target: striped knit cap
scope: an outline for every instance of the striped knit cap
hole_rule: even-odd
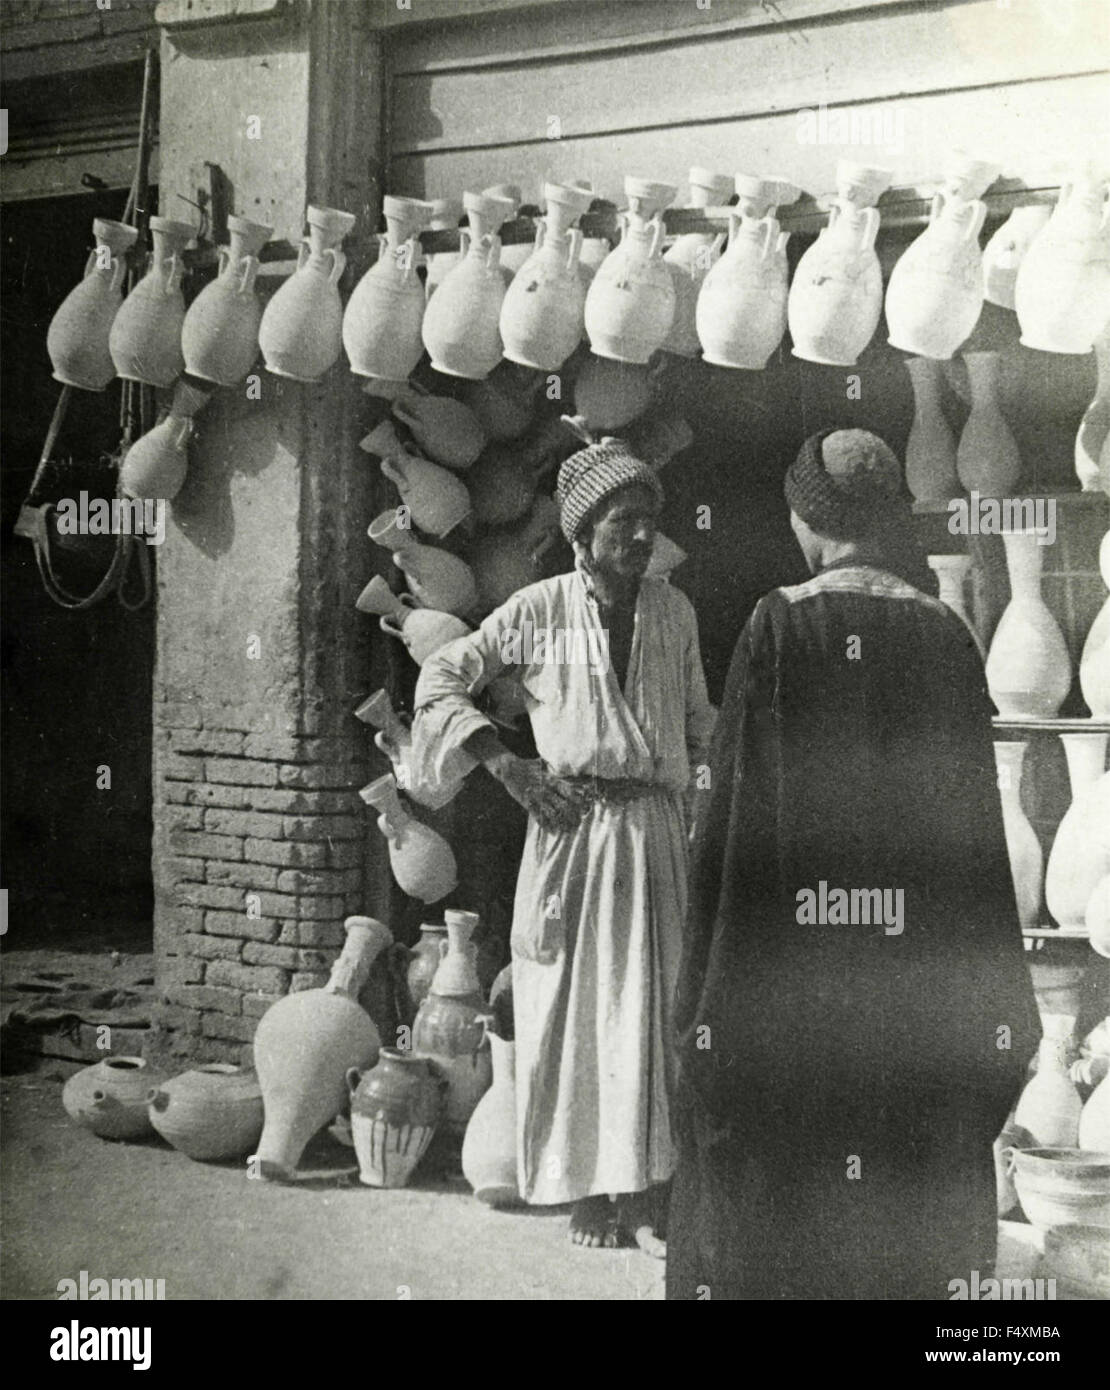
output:
[[[840,540],[858,540],[872,535],[909,511],[902,489],[902,470],[896,455],[880,437],[864,429],[832,429],[822,431],[808,438],[785,476],[784,493],[792,511],[821,535]]]
[[[623,488],[638,485],[649,489],[661,505],[664,497],[662,486],[654,469],[633,454],[626,441],[613,437],[606,437],[569,456],[560,466],[555,495],[561,509],[561,529],[569,542],[575,541],[593,513],[604,500]]]

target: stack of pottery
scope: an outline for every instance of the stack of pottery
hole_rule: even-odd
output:
[[[467,624],[452,614],[418,606],[412,594],[397,595],[391,591],[383,576],[373,576],[356,601],[356,605],[361,612],[380,616],[381,630],[403,642],[415,662],[420,666],[436,651],[458,637],[467,635],[471,630]]]
[[[499,262],[501,244],[496,232],[514,210],[510,200],[467,192],[463,197],[470,224],[469,231],[460,231],[460,261],[448,273],[432,299],[428,301],[422,326],[422,338],[434,369],[448,375],[475,380],[485,379],[502,358],[499,320],[506,289]]]
[[[266,1180],[291,1178],[310,1138],[338,1114],[347,1099],[346,1074],[351,1067],[369,1067],[377,1058],[380,1042],[376,1026],[357,1001],[376,957],[393,942],[391,933],[382,923],[367,917],[349,917],[346,922],[347,939],[326,987],[293,993],[275,1002],[259,1021],[254,1040],[255,1064],[264,1102],[265,1122],[257,1152],[249,1161],[251,1171]]]
[[[798,190],[782,181],[737,174],[735,182],[740,201],[730,215],[728,247],[706,276],[697,305],[697,331],[707,363],[738,369],[762,369],[783,338],[786,327],[788,272],[785,248],[789,234],[782,232],[774,215],[778,205],[795,199]]]
[[[392,552],[393,561],[404,573],[410,590],[418,606],[452,614],[462,618],[477,606],[478,592],[473,573],[465,561],[447,551],[417,542],[407,524],[407,515],[402,508],[381,513],[367,530],[371,540]]]
[[[456,231],[463,213],[462,203],[459,199],[447,198],[432,200],[428,205],[430,212],[428,231]],[[428,254],[425,259],[426,271],[425,289],[428,299],[436,291],[447,275],[459,262],[460,254],[457,250]]]
[[[1083,491],[1105,491],[1110,495],[1110,400],[1110,326],[1100,336],[1094,345],[1097,367],[1097,381],[1096,394],[1086,409],[1080,423],[1075,442],[1075,470]],[[1104,468],[1104,457],[1108,461]]]
[[[1058,828],[1049,857],[1045,888],[1047,906],[1061,928],[1082,931],[1091,896],[1102,877],[1110,872],[1110,773],[1105,770],[1107,747],[1110,735],[1102,733],[1061,733],[1067,762],[1073,800]]]
[[[569,186],[548,183],[545,187],[547,214],[538,224],[534,250],[520,268],[506,294],[501,310],[500,327],[505,357],[524,366],[550,372],[558,370],[579,344],[584,327],[585,286],[577,268],[583,235],[572,225],[589,206],[591,194]]]
[[[426,1059],[395,1048],[382,1048],[376,1066],[368,1072],[352,1067],[345,1076],[350,1096],[351,1130],[363,1184],[380,1188],[403,1188],[430,1144],[443,1111],[443,1085]]]
[[[585,326],[594,354],[630,364],[645,364],[666,340],[673,323],[676,301],[673,276],[662,258],[662,245],[665,233],[661,215],[677,193],[673,186],[628,176],[623,183],[630,207],[620,218],[621,242],[607,257],[590,284],[585,303]]]
[[[1088,633],[1081,656],[1079,673],[1082,693],[1092,716],[1099,718],[1110,718],[1110,597],[1108,597],[1095,619]],[[1105,584],[1110,590],[1110,531],[1101,540],[1099,555],[1100,571]]]
[[[191,225],[156,216],[150,219],[152,250],[150,269],[122,304],[111,327],[109,348],[118,376],[156,387],[169,387],[185,368],[180,339],[186,310],[180,284],[184,275],[183,251],[196,233]]]
[[[959,480],[969,492],[977,492],[983,497],[1004,497],[1015,487],[1021,475],[1022,462],[1016,441],[1006,422],[999,403],[999,377],[1001,361],[999,353],[991,351],[974,351],[963,354],[972,404],[957,446],[956,462]]]
[[[1048,222],[1032,241],[1018,271],[1015,289],[1015,307],[1021,328],[1021,343],[1028,347],[1057,353],[1087,353],[1110,320],[1110,239],[1107,235],[1110,213],[1106,200],[1110,181],[1101,174],[1086,170],[1062,186],[1059,200]]]
[[[1011,531],[1003,534],[1012,595],[995,631],[986,663],[988,690],[1000,714],[1008,718],[1050,718],[1056,715],[1071,686],[1071,671],[1067,645],[1057,623],[1040,594],[1043,551],[1038,535],[1031,531]]]
[[[1038,838],[1023,809],[1020,794],[1023,762],[1027,745],[1020,741],[995,741],[994,746],[1004,830],[1018,915],[1022,931],[1037,928],[1042,894],[1043,855]]]
[[[379,829],[388,842],[391,870],[398,885],[406,895],[426,903],[439,902],[456,887],[458,879],[456,861],[450,846],[443,837],[411,816],[402,805],[397,793],[397,783],[392,775],[386,774],[359,791],[363,801],[380,812],[377,823]]]
[[[539,579],[539,561],[557,538],[559,527],[559,508],[551,497],[541,496],[535,499],[528,522],[518,530],[484,536],[472,556],[472,565],[483,609],[490,610],[505,602],[512,594]]]
[[[1014,294],[1018,270],[1031,242],[1047,222],[1052,210],[1041,203],[1014,209],[1008,218],[991,236],[983,252],[983,274],[984,300],[1011,311],[1014,307]]]
[[[382,473],[395,484],[414,524],[420,531],[437,538],[443,538],[471,513],[471,501],[467,488],[454,474],[441,466],[406,451],[391,422],[383,421],[360,442],[360,448],[380,456]]]
[[[264,1121],[263,1099],[257,1077],[241,1067],[214,1062],[184,1073],[149,1090],[148,1099],[150,1119],[154,1129],[175,1148],[195,1161],[214,1161],[242,1157],[255,1148],[262,1133]]]
[[[186,370],[192,375],[225,387],[235,386],[248,374],[257,357],[262,310],[253,288],[259,267],[259,253],[272,234],[272,227],[232,215],[228,220],[231,246],[219,248],[219,269],[216,278],[205,287],[189,307],[182,326],[182,346]]]
[[[874,246],[881,218],[874,205],[891,181],[892,171],[841,160],[837,167],[837,196],[832,205],[829,222],[799,261],[788,296],[788,320],[795,357],[827,365],[852,366],[873,337],[882,309],[882,278]]]
[[[1039,1046],[1036,1073],[1024,1088],[1015,1111],[1015,1123],[1031,1135],[1037,1147],[1067,1148],[1076,1146],[1082,1102],[1069,1073],[1068,1054],[1075,1020],[1067,1016],[1049,1015],[1045,1018],[1045,1032]]]
[[[674,317],[671,328],[663,344],[664,350],[685,357],[697,357],[702,349],[696,324],[696,312],[699,295],[707,275],[716,261],[724,241],[724,235],[694,232],[680,235],[662,257],[672,273],[676,297]],[[690,171],[690,207],[697,209],[725,203],[732,191],[731,182],[728,177],[695,166]]]
[[[914,395],[914,415],[905,450],[906,485],[917,503],[946,503],[960,492],[961,485],[957,470],[957,444],[941,405],[940,391],[943,374],[939,363],[927,357],[916,357],[905,360]]]
[[[53,316],[47,334],[47,350],[51,360],[54,378],[66,385],[101,392],[115,376],[116,370],[109,347],[111,329],[122,302],[122,287],[127,271],[127,254],[137,239],[137,229],[117,221],[96,218],[92,224],[96,247],[89,255],[82,280],[67,296]]]
[[[382,688],[360,704],[355,713],[358,718],[377,727],[379,732],[375,737],[375,745],[392,761],[396,785],[417,802],[432,809],[440,809],[451,801],[461,788],[463,779],[476,764],[463,750],[453,750],[447,757],[448,772],[442,779],[428,776],[422,767],[418,767],[413,745],[411,730],[402,723],[393,708],[386,691]]]
[[[986,652],[966,606],[965,595],[966,582],[971,568],[971,560],[967,554],[928,555],[927,562],[938,578],[939,597],[960,619],[968,630],[981,657],[985,659]]]
[[[986,215],[986,205],[979,198],[1000,171],[996,164],[959,157],[950,170],[941,191],[934,196],[928,227],[919,235],[899,259],[890,276],[885,303],[890,345],[932,359],[948,360],[971,333],[980,315],[983,297],[983,272],[978,237]]]
[[[452,910],[444,913],[448,940],[428,994],[420,1005],[413,1028],[413,1051],[432,1060],[447,1082],[445,1125],[452,1132],[462,1136],[478,1102],[492,1084],[492,1063],[486,1042],[488,1015],[476,971],[476,953],[471,938],[479,920],[477,914]]]
[[[153,1084],[160,1080],[142,1058],[129,1056],[107,1058],[78,1072],[67,1080],[62,1092],[62,1104],[70,1117],[102,1138],[132,1140],[148,1137],[153,1131],[147,1107],[147,1098]]]
[[[385,196],[382,208],[388,231],[378,237],[378,260],[364,275],[350,297],[342,322],[342,340],[353,373],[366,377],[402,381],[414,370],[423,352],[421,329],[425,308],[425,292],[417,272],[421,259],[418,235],[431,218],[431,206],[415,199]]]
[[[493,1074],[492,1084],[478,1102],[467,1125],[461,1155],[463,1173],[479,1200],[492,1207],[511,1206],[520,1201],[517,1161],[515,1085],[515,1043],[487,1027]]]
[[[343,311],[337,284],[346,266],[346,258],[339,246],[355,224],[355,216],[339,209],[308,207],[309,238],[300,247],[297,271],[284,283],[265,308],[258,336],[268,370],[275,375],[305,382],[316,382],[334,365],[342,351]]]

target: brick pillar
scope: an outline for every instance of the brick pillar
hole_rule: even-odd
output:
[[[216,393],[198,419],[187,484],[174,504],[159,562],[154,722],[154,848],[156,980],[161,992],[152,1052],[206,1060],[239,1060],[261,1014],[277,995],[322,983],[341,943],[343,917],[388,903],[388,875],[378,836],[356,792],[370,774],[370,740],[350,712],[382,661],[353,602],[372,567],[365,530],[375,499],[369,469],[357,448],[360,393],[343,360],[316,386],[281,381],[257,367],[262,397],[253,400],[246,387]],[[379,76],[375,40],[358,32],[360,5],[317,5],[247,22],[168,25],[162,46],[160,211],[182,219],[209,183],[207,163],[217,164],[233,189],[233,211],[274,224],[274,237],[298,244],[307,201],[340,206],[359,215],[343,294],[366,267],[366,246],[377,225]],[[263,298],[282,281],[260,275]]]

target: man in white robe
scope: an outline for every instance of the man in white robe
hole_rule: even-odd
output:
[[[435,772],[457,748],[483,763],[530,815],[515,899],[511,941],[516,1042],[518,1176],[523,1199],[536,1205],[574,1203],[570,1238],[585,1246],[613,1246],[627,1233],[661,1254],[662,1244],[643,1234],[651,1224],[649,1189],[670,1179],[675,1160],[670,1121],[672,1007],[687,899],[687,794],[711,739],[714,711],[707,698],[693,608],[686,596],[662,579],[645,579],[663,492],[653,469],[611,438],[583,449],[563,462],[557,487],[563,531],[577,552],[575,571],[525,587],[487,617],[475,633],[450,643],[425,662],[417,689],[414,741],[418,756]],[[471,699],[494,678],[509,675],[520,682],[540,759],[532,762],[509,753]]]

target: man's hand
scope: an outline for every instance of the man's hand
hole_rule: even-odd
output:
[[[489,770],[502,784],[513,798],[548,831],[570,830],[579,824],[589,805],[589,800],[581,791],[548,771],[540,760],[525,760],[507,752],[486,764]]]

